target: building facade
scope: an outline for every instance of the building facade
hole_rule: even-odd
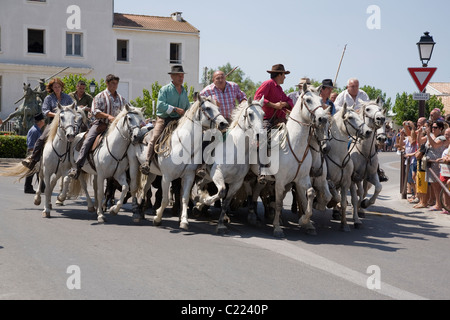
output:
[[[441,98],[442,102],[444,105],[444,110],[443,114],[448,115],[450,115],[450,83],[446,82],[431,82],[427,85],[426,90],[426,92]]]
[[[200,31],[183,19],[182,14],[178,12],[166,17],[157,17],[134,14],[114,13],[114,0],[0,0],[0,115],[3,119],[18,106],[13,104],[23,96],[23,83],[30,83],[33,88],[37,86],[39,79],[49,77],[69,66],[59,77],[71,74],[81,74],[89,79],[94,78],[99,81],[112,72],[121,78],[118,91],[130,101],[142,95],[143,88],[151,89],[151,84],[157,81],[162,85],[170,81],[169,72],[172,65],[182,64],[186,73],[185,80],[189,86],[199,89],[199,59]]]

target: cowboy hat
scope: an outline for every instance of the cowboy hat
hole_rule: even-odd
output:
[[[182,66],[180,65],[174,65],[176,66],[172,66],[171,70],[172,71],[167,74],[185,74],[185,73]]]
[[[330,79],[326,79],[322,81],[322,87],[327,87],[335,89],[336,87],[334,85],[332,80]]]
[[[268,71],[270,70],[266,71],[269,73],[279,73],[290,74],[290,71],[285,71],[284,65],[280,64],[279,64],[272,66],[272,70]]]

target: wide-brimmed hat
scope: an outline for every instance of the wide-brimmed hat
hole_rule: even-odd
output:
[[[172,71],[168,73],[170,74],[187,74],[184,71],[182,66],[180,65],[174,65],[176,66],[172,66],[171,70]]]
[[[34,116],[34,120],[37,122],[43,120],[44,120],[44,115],[41,113],[38,114]]]
[[[322,87],[327,87],[335,89],[336,87],[334,85],[332,80],[330,79],[326,79],[322,81]]]
[[[278,65],[274,65],[270,71],[269,70],[266,72],[271,73],[279,73],[290,74],[290,71],[286,71],[284,65],[280,64],[276,64]]]
[[[311,81],[310,78],[301,78],[298,85],[296,86],[299,87],[304,87],[302,86],[306,83],[307,85],[311,85]]]

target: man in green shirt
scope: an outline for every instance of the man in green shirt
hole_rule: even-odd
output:
[[[157,109],[157,119],[149,145],[147,157],[147,161],[140,168],[142,173],[148,175],[150,172],[150,165],[154,152],[155,143],[159,138],[167,124],[180,118],[185,114],[185,111],[189,109],[190,105],[187,93],[183,86],[185,73],[181,65],[173,66],[169,74],[172,80],[169,84],[161,88],[158,98]]]

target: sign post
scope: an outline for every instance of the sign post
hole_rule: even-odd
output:
[[[419,94],[414,95],[414,100],[419,100],[419,118],[420,118],[425,116],[425,101],[429,101],[429,95],[426,94],[426,87],[437,70],[437,68],[430,68],[425,67],[421,68],[407,68],[419,90]]]

